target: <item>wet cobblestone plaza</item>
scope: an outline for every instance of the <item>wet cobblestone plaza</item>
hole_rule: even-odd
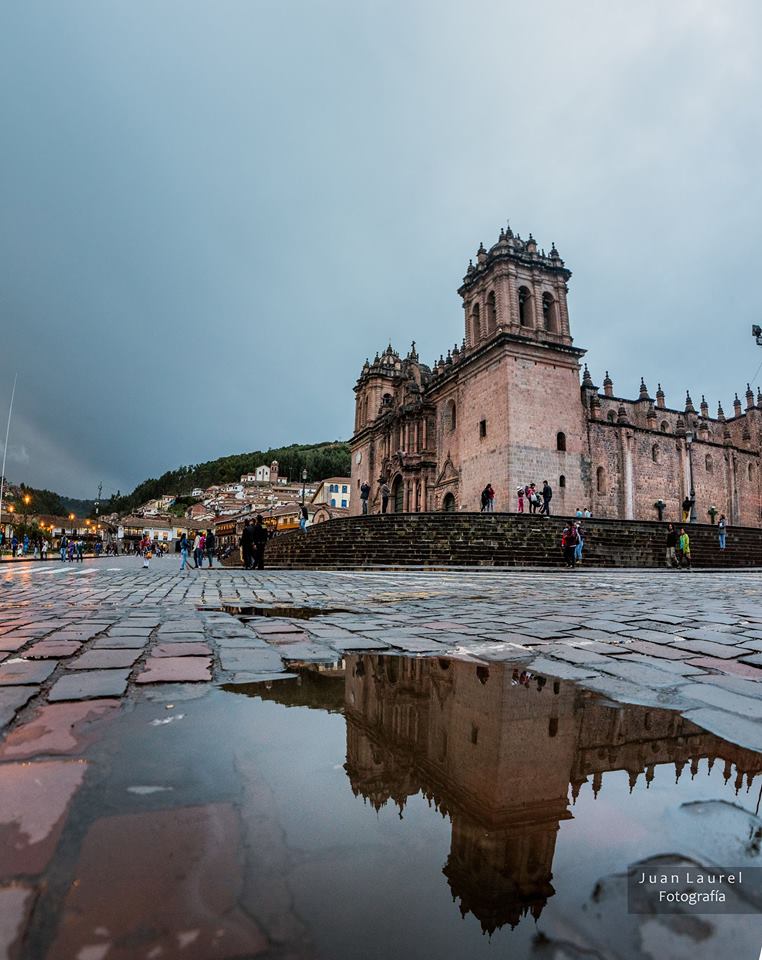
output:
[[[755,894],[740,890],[729,916],[628,913],[627,870],[664,858],[721,869],[755,868],[762,838],[759,804],[762,766],[762,574],[746,572],[601,571],[377,571],[317,572],[208,569],[179,574],[174,558],[155,560],[147,571],[135,559],[120,558],[76,565],[25,563],[0,568],[0,832],[0,957],[58,958],[409,957],[755,957],[762,937]]]

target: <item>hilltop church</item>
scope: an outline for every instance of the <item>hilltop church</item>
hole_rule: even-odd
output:
[[[397,511],[479,511],[481,490],[489,483],[496,489],[496,510],[516,511],[516,489],[524,483],[549,481],[554,491],[551,512],[563,515],[588,506],[594,517],[649,520],[681,518],[681,503],[694,491],[697,522],[708,522],[711,508],[726,515],[730,524],[760,527],[760,450],[762,446],[762,395],[747,386],[744,406],[736,394],[731,415],[726,416],[721,405],[713,418],[703,395],[697,410],[689,394],[680,408],[668,405],[660,384],[653,398],[642,378],[636,400],[619,396],[607,371],[600,391],[582,359],[586,352],[573,344],[567,305],[568,284],[571,275],[554,244],[546,255],[531,235],[525,241],[508,227],[488,251],[481,245],[458,290],[464,307],[465,337],[430,367],[420,362],[414,343],[405,358],[390,346],[363,367],[356,385],[355,429],[351,442],[353,491],[367,480],[371,486],[371,511],[379,511],[381,482],[391,487],[390,509]],[[361,512],[360,497],[352,495],[351,513]]]

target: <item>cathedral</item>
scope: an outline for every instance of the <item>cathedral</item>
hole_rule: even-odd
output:
[[[369,482],[371,513],[380,510],[382,485],[389,486],[391,511],[479,511],[482,489],[490,482],[496,492],[495,510],[516,511],[518,486],[547,480],[553,489],[552,512],[564,516],[586,508],[597,518],[680,521],[683,502],[692,498],[697,522],[706,523],[723,512],[731,525],[760,527],[760,450],[762,446],[762,395],[747,386],[744,405],[736,394],[731,414],[725,415],[721,403],[713,417],[703,395],[697,409],[689,393],[679,407],[669,405],[660,384],[653,397],[643,378],[634,400],[618,395],[607,370],[600,389],[582,360],[586,351],[574,345],[567,306],[568,285],[571,275],[554,244],[547,254],[531,236],[525,241],[508,227],[488,250],[481,245],[458,290],[464,309],[465,337],[430,367],[421,362],[414,344],[404,358],[391,347],[364,364],[356,385],[355,428],[351,442],[353,491]],[[351,513],[361,513],[360,496],[352,495]]]

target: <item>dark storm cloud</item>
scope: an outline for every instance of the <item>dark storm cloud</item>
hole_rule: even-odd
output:
[[[642,373],[653,391],[660,379],[672,404],[683,401],[685,388],[728,406],[758,367],[748,329],[759,317],[754,278],[760,228],[759,146],[760,14],[752,3],[365,3],[335,2],[5,4],[0,19],[0,201],[0,412],[6,409],[14,370],[20,373],[8,474],[72,494],[92,497],[101,479],[107,493],[178,464],[285,442],[347,437],[353,422],[352,386],[362,361],[391,339],[401,348],[413,338],[429,361],[463,335],[456,287],[479,242],[492,243],[505,220],[548,247],[554,239],[571,270],[572,325],[598,383],[609,368],[618,393],[634,396]]]

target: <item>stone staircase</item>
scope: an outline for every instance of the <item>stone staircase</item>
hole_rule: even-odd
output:
[[[266,564],[269,568],[332,568],[414,566],[563,566],[559,540],[565,518],[510,514],[450,513],[420,513],[376,515],[332,520],[309,528],[306,534],[296,531],[278,536],[267,545]],[[666,523],[591,519],[585,522],[584,566],[641,567],[664,567]],[[726,552],[719,551],[716,526],[688,524],[694,567],[762,567],[762,529],[730,527]]]

